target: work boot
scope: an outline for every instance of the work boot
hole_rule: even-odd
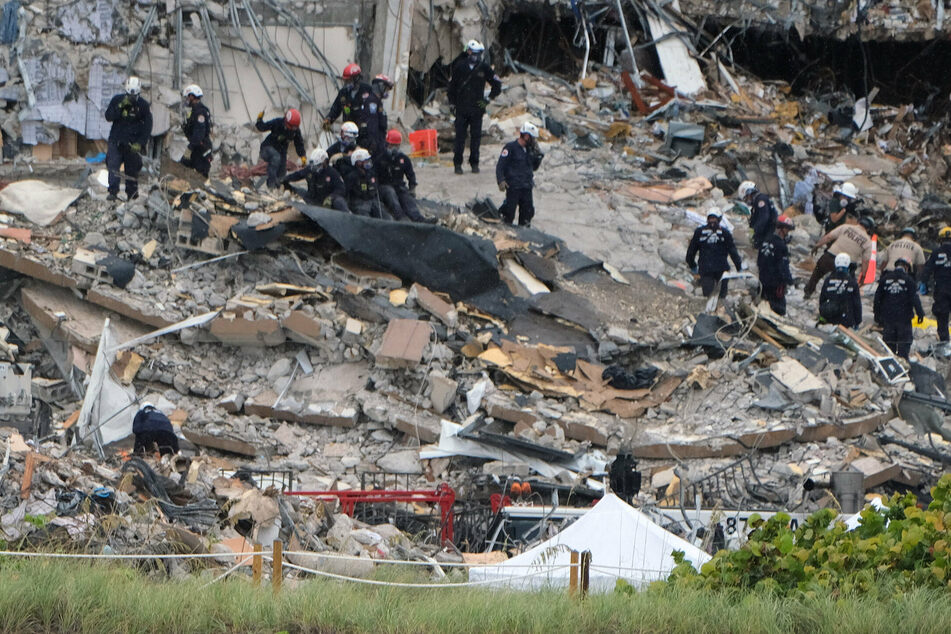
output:
[[[480,173],[480,170],[478,165],[472,165],[471,168],[472,173],[476,174]]]
[[[107,197],[107,201],[114,202],[114,201],[118,201],[118,197],[117,194],[110,192]]]
[[[438,221],[438,219],[434,217],[425,217],[422,222],[426,224],[436,224]]]
[[[455,170],[455,174],[460,175],[464,174],[464,172],[461,165],[455,165],[454,172]]]
[[[935,349],[935,354],[942,357],[946,358],[951,356],[951,342],[944,341],[946,342],[939,342]]]

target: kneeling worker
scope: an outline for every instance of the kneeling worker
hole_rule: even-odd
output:
[[[263,119],[264,111],[258,113],[255,126],[258,131],[270,132],[260,146],[260,159],[267,163],[267,188],[276,188],[286,173],[287,151],[289,143],[293,142],[298,156],[302,164],[306,166],[305,145],[300,131],[301,115],[297,109],[289,108],[283,117],[274,118],[265,122]]]
[[[391,128],[386,135],[386,148],[377,159],[377,165],[380,183],[380,197],[395,220],[401,220],[404,216],[415,222],[425,222],[434,223],[436,219],[428,220],[419,213],[414,194],[417,183],[411,159],[399,150],[402,139],[401,133],[397,130]]]
[[[140,454],[150,454],[156,451],[163,455],[178,453],[179,449],[178,439],[174,432],[174,428],[166,415],[157,409],[151,403],[145,402],[134,417],[132,428],[134,436],[134,444],[133,453]]]
[[[315,148],[310,152],[308,165],[286,176],[282,181],[285,187],[300,195],[307,204],[332,208],[338,211],[349,212],[349,208],[346,201],[346,191],[344,181],[336,169],[329,165],[329,158],[327,152],[320,148]],[[295,187],[289,183],[306,179],[307,189],[303,189]]]

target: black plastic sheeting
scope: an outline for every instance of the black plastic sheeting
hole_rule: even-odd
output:
[[[255,227],[249,226],[246,220],[243,220],[233,226],[231,230],[232,233],[246,250],[252,251],[263,248],[268,244],[277,240],[286,232],[286,227],[282,222],[276,225],[267,229],[259,230]]]
[[[132,262],[111,254],[95,261],[99,265],[104,266],[109,275],[112,277],[114,285],[120,288],[124,288],[133,279],[135,272],[135,266]]]
[[[417,282],[432,290],[448,293],[454,301],[465,301],[484,311],[507,320],[525,309],[524,301],[515,298],[500,279],[495,247],[492,242],[484,239],[460,234],[440,226],[375,219],[299,203],[294,203],[303,213],[316,223],[347,251],[360,256],[366,261],[404,279]]]

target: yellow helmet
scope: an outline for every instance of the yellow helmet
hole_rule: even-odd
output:
[[[938,234],[939,238],[944,238],[951,237],[951,226],[946,226],[941,229],[940,229]]]

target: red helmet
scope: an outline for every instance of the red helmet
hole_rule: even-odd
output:
[[[299,127],[301,123],[301,115],[299,111],[295,108],[291,108],[286,111],[285,117],[285,123],[289,128],[295,129]]]
[[[362,70],[360,66],[355,63],[351,63],[344,68],[342,76],[344,80],[349,80],[356,76],[362,75]]]
[[[402,135],[399,130],[392,129],[387,132],[386,138],[386,142],[389,144],[398,145],[402,143]]]
[[[777,219],[777,227],[786,227],[791,229],[795,228],[794,222],[785,214],[781,214]]]
[[[393,81],[389,77],[384,74],[379,74],[372,80],[384,83],[387,87],[392,88],[394,85]]]

